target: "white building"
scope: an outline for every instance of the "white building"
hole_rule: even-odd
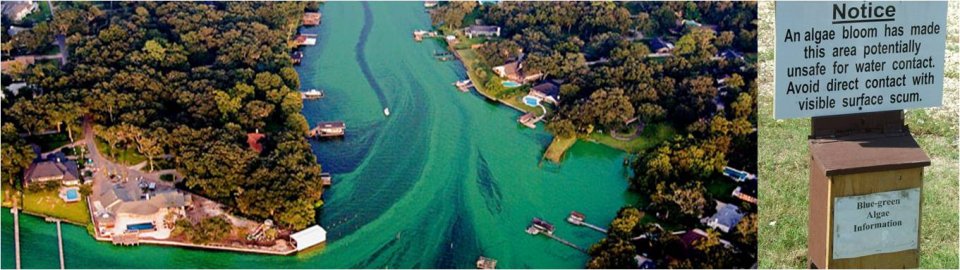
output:
[[[324,242],[326,241],[326,232],[323,228],[318,225],[315,225],[308,228],[290,235],[290,237],[297,251],[300,251]]]

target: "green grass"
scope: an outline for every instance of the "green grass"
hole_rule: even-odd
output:
[[[37,23],[48,20],[52,18],[50,7],[48,1],[37,1],[38,6],[37,10],[34,11],[22,19],[25,21],[29,21]]]
[[[111,159],[115,162],[126,165],[134,165],[146,161],[146,157],[136,152],[136,149],[132,147],[128,149],[115,149],[111,148],[105,141],[98,137],[97,136],[96,141],[97,147],[105,158]]]
[[[758,148],[759,160],[759,247],[760,268],[804,268],[808,266],[806,257],[807,251],[808,159],[807,136],[810,130],[810,119],[775,120],[772,116],[773,102],[774,75],[772,25],[761,23],[759,41],[760,45],[759,104],[758,120],[759,128]],[[921,219],[920,268],[933,268],[958,269],[958,261],[958,175],[957,114],[957,102],[949,102],[950,97],[957,97],[957,87],[946,86],[952,83],[956,86],[957,78],[947,80],[944,89],[944,107],[938,108],[909,110],[906,115],[907,124],[911,127],[911,132],[931,159],[932,163],[924,172],[923,210]],[[761,22],[772,22],[773,2],[759,4]],[[956,31],[956,24],[952,24],[949,31]]]
[[[606,133],[602,134],[596,133],[589,134],[589,139],[596,142],[618,149],[631,153],[635,153],[649,148],[655,146],[661,142],[670,138],[676,134],[676,130],[672,126],[662,123],[647,124],[641,136],[628,141],[617,140]]]
[[[548,147],[544,155],[545,158],[555,163],[560,163],[564,154],[566,150],[573,146],[577,141],[576,137],[563,138],[563,137],[556,136]]]
[[[86,224],[90,222],[89,212],[87,208],[86,197],[77,202],[69,203],[64,202],[58,195],[59,190],[50,190],[52,191],[31,192],[27,191],[23,196],[22,203],[24,210],[32,213],[36,213],[61,219],[82,224]],[[12,196],[16,196],[16,192],[6,183],[2,184],[3,194],[3,201],[2,205],[5,207],[12,207]]]

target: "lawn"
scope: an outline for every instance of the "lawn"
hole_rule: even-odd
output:
[[[630,153],[635,153],[652,147],[657,145],[661,142],[670,138],[676,134],[675,129],[670,125],[662,123],[647,124],[641,136],[628,141],[624,141],[616,139],[605,133],[592,133],[589,137],[590,140]]]
[[[759,45],[760,73],[757,80],[760,84],[758,121],[760,128],[758,145],[759,151],[760,202],[759,209],[759,248],[760,268],[804,268],[808,266],[806,257],[807,251],[808,155],[806,139],[810,129],[810,119],[775,120],[772,116],[774,81],[773,14],[774,2],[760,2]],[[959,77],[957,63],[960,58],[956,34],[948,37],[944,106],[937,108],[909,110],[906,114],[906,120],[919,144],[931,158],[932,164],[925,169],[923,198],[920,268],[958,269],[958,181],[957,121]],[[960,2],[951,2],[948,17],[948,33],[956,33],[960,12]]]
[[[97,136],[96,143],[97,147],[105,158],[112,159],[116,162],[121,164],[128,165],[134,165],[146,161],[146,157],[136,152],[136,148],[122,149],[112,149],[105,141],[98,137]]]
[[[42,22],[51,19],[51,12],[49,2],[45,1],[35,1],[38,5],[37,9],[22,19],[25,21],[28,21],[36,23]]]
[[[555,163],[560,163],[565,151],[574,145],[577,141],[576,137],[562,138],[564,137],[555,136],[553,140],[547,149],[544,155],[545,158]]]
[[[23,196],[22,204],[25,211],[41,214],[82,224],[86,224],[90,222],[89,212],[87,208],[86,197],[77,202],[69,203],[64,202],[58,195],[59,190],[53,190],[51,191],[44,191],[32,193],[28,191]],[[9,197],[16,194],[10,186],[5,183],[2,185],[4,192],[3,207],[11,207],[12,203]]]

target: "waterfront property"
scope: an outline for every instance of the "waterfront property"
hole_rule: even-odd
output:
[[[500,77],[507,80],[512,81],[519,84],[523,84],[529,81],[533,81],[538,79],[542,77],[542,73],[538,73],[528,74],[523,70],[522,60],[514,60],[516,61],[511,61],[499,66],[493,67],[492,70]],[[503,86],[507,86],[506,84]]]
[[[114,184],[98,196],[97,200],[93,201],[93,217],[97,236],[123,239],[147,237],[157,239],[165,239],[169,237],[176,219],[186,216],[186,207],[191,201],[191,197],[173,189],[165,189],[161,191],[145,191],[132,182]]]
[[[545,101],[554,105],[557,105],[559,102],[560,91],[559,90],[561,82],[557,80],[550,80],[536,85],[530,89],[527,96],[535,98],[539,100]],[[535,104],[539,105],[539,101]]]
[[[736,206],[732,204],[716,201],[717,204],[716,209],[716,213],[712,216],[705,219],[705,224],[710,227],[721,231],[727,233],[736,228],[736,226],[744,216],[744,213]]]
[[[501,28],[498,26],[476,25],[472,25],[464,29],[464,34],[466,34],[468,38],[481,37],[500,37],[501,32]]]
[[[311,247],[325,242],[327,233],[325,229],[324,229],[318,225],[315,225],[308,228],[290,235],[290,238],[294,247],[295,247],[296,251],[301,251]]]
[[[30,184],[53,181],[58,181],[62,184],[67,186],[78,185],[80,182],[80,176],[76,162],[58,157],[51,160],[44,160],[33,163],[24,174],[24,184],[29,186]]]

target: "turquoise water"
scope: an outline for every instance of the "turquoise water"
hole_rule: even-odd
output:
[[[512,81],[504,81],[503,80],[502,85],[509,88],[517,87],[521,85],[522,84]]]
[[[635,195],[626,191],[625,169],[621,166],[625,153],[590,143],[576,143],[562,165],[540,164],[541,155],[553,137],[541,128],[534,130],[516,124],[520,113],[502,105],[486,102],[481,96],[459,92],[450,84],[466,75],[462,65],[454,61],[437,62],[432,52],[444,48],[437,42],[413,42],[410,32],[431,26],[420,2],[386,3],[329,2],[323,6],[323,25],[304,32],[320,34],[317,46],[306,48],[303,65],[298,67],[303,89],[325,88],[327,98],[304,102],[304,113],[310,123],[339,120],[346,122],[347,132],[343,139],[311,142],[324,170],[333,173],[335,185],[324,194],[326,204],[319,212],[319,223],[329,232],[327,246],[297,256],[270,256],[153,246],[119,247],[93,240],[81,226],[63,226],[67,268],[186,268],[209,267],[269,268],[473,268],[478,255],[499,259],[499,268],[580,268],[589,256],[545,237],[527,235],[524,230],[534,216],[544,218],[556,225],[556,235],[585,248],[604,236],[599,232],[567,224],[564,220],[572,209],[586,214],[588,222],[606,227],[619,207],[637,200]],[[57,268],[56,226],[26,215],[21,220],[24,268]],[[5,209],[2,214],[2,268],[13,268],[12,215]],[[383,115],[383,108],[390,107],[390,118]]]

